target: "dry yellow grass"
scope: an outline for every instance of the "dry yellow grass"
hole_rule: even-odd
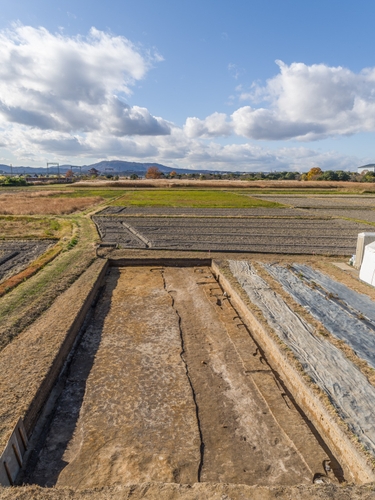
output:
[[[130,180],[108,181],[98,180],[78,182],[75,187],[101,187],[148,188],[152,187],[157,188],[189,187],[202,188],[214,188],[218,189],[237,188],[257,189],[261,190],[276,189],[284,190],[287,189],[297,189],[307,193],[310,190],[325,190],[329,189],[340,192],[375,192],[375,183],[365,183],[336,181],[289,181],[285,180],[275,181],[268,181],[220,180],[199,180],[177,179],[142,179],[138,180]]]
[[[70,231],[70,223],[65,219],[53,217],[15,216],[0,216],[0,239],[23,239],[56,238],[60,238]]]
[[[68,214],[82,210],[90,206],[97,204],[102,201],[102,198],[97,196],[72,198],[66,197],[56,197],[57,191],[37,191],[28,193],[20,192],[4,193],[0,194],[0,215],[59,215]]]

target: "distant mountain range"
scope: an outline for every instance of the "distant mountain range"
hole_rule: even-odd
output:
[[[141,176],[145,175],[149,167],[154,166],[158,167],[160,171],[166,174],[174,171],[178,174],[187,174],[191,173],[206,174],[214,174],[243,173],[240,171],[228,171],[216,170],[216,171],[200,169],[193,169],[173,168],[157,163],[145,163],[116,160],[104,161],[88,165],[78,166],[65,164],[59,166],[59,172],[63,175],[69,170],[73,168],[73,172],[86,174],[90,169],[94,168],[103,174],[107,174],[127,176],[134,174]],[[14,166],[12,169],[13,174],[27,174],[31,175],[36,174],[40,175],[47,174],[47,167]],[[8,165],[0,164],[0,173],[11,174],[11,167]],[[55,165],[48,168],[48,174],[58,174],[58,169]],[[365,167],[374,167],[374,163],[362,167],[358,167],[358,170]]]
[[[179,174],[194,173],[216,173],[208,170],[199,170],[175,168],[168,167],[164,165],[156,163],[141,163],[116,160],[111,161],[103,161],[89,165],[78,166],[66,165],[60,165],[58,170],[57,166],[50,166],[48,169],[48,174],[57,174],[59,169],[60,174],[64,174],[69,170],[73,168],[73,171],[79,173],[85,173],[94,168],[103,174],[124,175],[129,175],[136,174],[139,176],[144,176],[150,166],[155,166],[162,172],[166,174],[174,171]],[[12,166],[12,168],[8,165],[0,164],[0,172],[10,174],[12,170],[14,174],[39,174],[47,174],[47,167]],[[220,173],[226,173],[221,171],[220,171]]]

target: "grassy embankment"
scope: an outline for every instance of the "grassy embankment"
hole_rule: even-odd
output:
[[[100,196],[96,195],[95,203],[90,202],[85,211],[78,212],[68,215],[53,216],[49,212],[53,212],[56,205],[45,203],[43,213],[38,216],[6,216],[0,217],[1,234],[7,239],[23,239],[27,237],[44,238],[58,238],[56,244],[26,269],[22,272],[3,283],[7,293],[0,298],[0,316],[2,320],[0,326],[0,349],[4,348],[8,343],[47,309],[57,297],[64,291],[83,273],[96,257],[95,248],[95,242],[99,240],[96,229],[89,215],[93,211],[99,209],[122,193],[112,190],[108,190]],[[65,192],[62,197],[69,202],[75,202],[77,198],[92,198],[92,192],[76,193],[75,191],[71,193]],[[8,210],[12,209],[11,197],[9,197]],[[17,284],[16,288],[10,289]]]

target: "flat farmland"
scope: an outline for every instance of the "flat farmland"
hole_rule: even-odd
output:
[[[307,215],[321,217],[336,217],[354,219],[359,221],[363,221],[371,223],[375,223],[375,197],[363,195],[359,196],[342,195],[338,196],[333,196],[329,195],[325,196],[311,195],[302,196],[290,195],[256,195],[261,199],[280,203],[291,208],[288,210],[300,211]]]
[[[147,190],[147,189],[128,191],[120,198],[111,204],[115,206],[132,206],[147,207],[151,206],[172,207],[188,207],[205,208],[222,207],[235,208],[258,207],[280,207],[279,203],[255,198],[246,193],[236,192],[232,192],[221,189],[198,189],[193,190],[189,189],[168,190],[158,189]]]
[[[257,208],[206,208],[202,209],[191,207],[137,206],[109,206],[100,212],[100,216],[104,215],[143,216],[159,216],[163,217],[178,216],[201,217],[214,217],[218,218],[223,217],[310,217],[310,213],[305,211],[299,210],[292,208],[265,208],[261,207]]]
[[[288,208],[246,208],[242,209],[220,208],[208,208],[204,209],[204,217],[240,217],[244,218],[253,217],[261,218],[265,217],[306,219],[307,218],[327,219],[332,218],[344,218],[353,219],[370,223],[375,223],[375,210],[370,207],[361,207],[358,205],[332,208],[308,207],[302,208],[298,207]],[[142,207],[130,206],[126,207],[114,206],[109,206],[100,213],[100,215],[121,215],[130,217],[145,216],[158,216],[162,217],[175,216],[201,217],[203,212],[194,208],[186,207]],[[371,231],[371,228],[366,229]]]
[[[52,240],[36,240],[18,241],[12,240],[14,241],[6,241],[0,242],[0,283],[2,282],[10,276],[25,269],[28,265],[44,253],[51,246],[56,242]]]
[[[150,217],[96,216],[94,219],[104,242],[117,242],[121,247],[136,248],[216,251],[229,251],[275,253],[348,255],[355,252],[357,234],[368,229],[366,225],[339,219],[312,219],[257,217],[242,218],[238,217],[216,217],[206,218],[202,209],[195,217]]]
[[[332,209],[314,209],[304,210],[304,212],[308,212],[310,216],[325,217],[334,217],[352,219],[358,221],[363,221],[372,225],[374,225],[375,221],[375,210],[365,209]],[[369,226],[366,231],[374,231]]]
[[[290,195],[253,195],[257,198],[266,201],[283,204],[290,206],[301,208],[314,208],[318,209],[322,208],[345,209],[375,209],[375,197],[362,195],[358,196],[343,195],[337,196],[325,195],[327,196],[311,195],[300,196]]]
[[[0,194],[0,215],[22,215],[45,214],[57,215],[68,214],[82,210],[86,208],[97,204],[103,200],[99,197],[83,197],[79,198],[69,197],[61,197],[55,192],[32,191],[28,192],[13,192]]]

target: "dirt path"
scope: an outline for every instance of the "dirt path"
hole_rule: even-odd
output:
[[[127,268],[120,270],[113,268],[107,280],[106,288],[95,310],[95,314],[75,354],[66,384],[58,403],[50,429],[36,459],[30,462],[26,477],[28,483],[88,488],[153,481],[178,483],[217,482],[269,485],[311,484],[315,472],[323,473],[322,461],[330,458],[277,380],[208,269],[178,268]]]

